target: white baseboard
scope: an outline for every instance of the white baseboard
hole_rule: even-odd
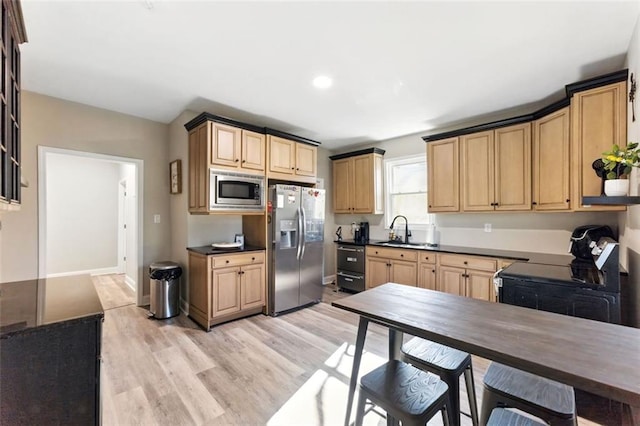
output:
[[[144,295],[142,298],[142,304],[140,306],[150,305],[150,295]]]
[[[47,274],[47,278],[62,277],[76,275],[86,275],[86,274],[94,276],[98,275],[113,274],[118,274],[118,267],[112,267],[110,268],[104,268],[88,270],[77,271],[65,272],[63,273]]]
[[[323,277],[323,285],[328,285],[336,281],[336,275],[334,274],[332,275]]]
[[[137,290],[137,288],[136,283],[134,279],[127,275],[125,275],[125,284],[128,285],[135,293]]]

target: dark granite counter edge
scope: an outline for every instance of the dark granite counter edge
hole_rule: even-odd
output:
[[[68,327],[72,324],[86,322],[95,322],[96,318],[104,322],[104,312],[95,312],[97,313],[73,317],[60,321],[46,323],[36,326],[26,326],[19,328],[13,328],[9,325],[0,328],[0,340],[8,339],[17,336],[24,336],[30,333],[41,333],[43,330]]]
[[[243,248],[233,248],[225,249],[215,248],[209,245],[208,246],[192,247],[187,247],[187,250],[204,255],[219,255],[239,253],[247,252],[260,251],[266,250],[264,247],[251,246],[247,245]]]

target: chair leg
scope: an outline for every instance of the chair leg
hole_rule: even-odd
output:
[[[480,425],[482,426],[486,426],[492,410],[493,408],[497,407],[498,401],[497,395],[485,388],[483,391],[482,404],[481,410]]]
[[[447,403],[447,410],[449,417],[449,422],[451,426],[460,426],[460,405],[459,380],[459,376],[451,375],[448,374],[444,380],[448,384],[449,388],[448,398]]]
[[[478,426],[478,411],[474,380],[473,375],[473,371],[472,366],[471,363],[464,373],[467,392],[471,414],[472,422],[473,426]]]
[[[355,426],[362,426],[366,403],[366,396],[362,390],[363,389],[360,389],[357,407],[356,411]]]
[[[448,405],[444,405],[441,411],[442,415],[443,425],[446,426],[451,426],[449,420],[449,411],[450,411],[447,406]]]

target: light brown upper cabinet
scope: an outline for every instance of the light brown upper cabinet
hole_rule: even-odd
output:
[[[582,196],[597,196],[601,194],[601,179],[597,176],[592,167],[592,162],[602,157],[602,153],[609,150],[614,143],[624,148],[627,142],[626,137],[627,118],[626,103],[626,80],[621,82],[607,85],[575,93],[571,100],[571,136],[573,188],[572,189],[573,209],[585,211],[606,210],[625,210],[625,206],[586,206],[582,204]]]
[[[188,196],[189,204],[189,211],[193,213],[207,213],[209,209],[209,155],[210,149],[209,138],[210,126],[205,122],[200,125],[189,132],[189,150],[188,172],[189,180],[189,192]]]
[[[434,142],[427,143],[428,183],[428,211],[432,213],[441,212],[454,212],[459,211],[459,142],[458,137]]]
[[[251,173],[255,173],[264,174],[266,154],[265,147],[265,135],[231,126],[214,122],[210,122],[211,130],[211,158],[210,163],[212,167],[217,168],[235,170]]]
[[[531,123],[525,123],[487,131],[461,136],[460,140],[461,150],[461,194],[463,211],[500,211],[531,210]]]
[[[383,186],[383,165],[382,157],[385,151],[375,148],[355,152],[331,156],[333,169],[333,199],[334,213],[373,214],[380,214],[384,213]]]
[[[308,183],[315,183],[315,179],[317,172],[317,147],[312,145],[301,143],[274,135],[268,135],[269,151],[269,162],[268,175],[270,178],[296,181]]]
[[[566,107],[533,122],[533,194],[532,205],[534,210],[543,211],[570,210],[570,198],[570,108]]]

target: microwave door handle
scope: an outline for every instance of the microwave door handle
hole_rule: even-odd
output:
[[[296,243],[297,249],[296,259],[299,260],[301,259],[301,251],[302,247],[301,245],[302,239],[301,235],[302,231],[302,217],[301,208],[299,207],[296,212],[298,224],[297,229],[297,239]]]
[[[301,225],[302,225],[301,229],[300,236],[302,240],[302,246],[301,250],[300,259],[304,258],[304,254],[306,246],[306,213],[303,206],[300,208],[301,216]]]

